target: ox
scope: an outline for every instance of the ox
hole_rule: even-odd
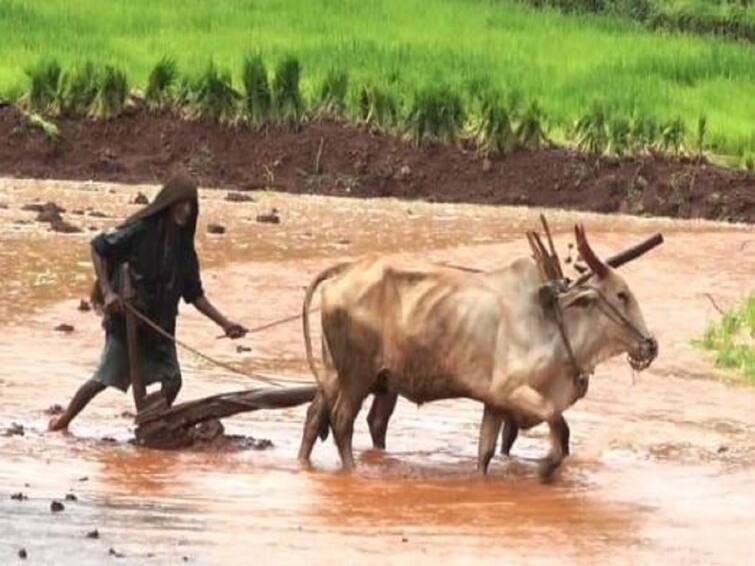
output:
[[[494,451],[503,419],[509,424],[508,449],[519,426],[526,428],[545,421],[550,429],[551,449],[540,465],[540,475],[547,479],[558,468],[567,452],[569,434],[562,413],[584,394],[587,377],[601,361],[626,352],[634,369],[647,368],[657,355],[657,343],[648,331],[637,301],[623,278],[595,255],[581,226],[575,226],[577,247],[594,276],[556,294],[552,308],[544,307],[543,292],[549,283],[533,258],[521,258],[502,270],[473,274],[434,265],[383,258],[369,258],[332,267],[319,274],[309,285],[302,310],[308,362],[319,384],[318,399],[310,406],[299,455],[301,461],[308,461],[316,438],[331,426],[344,470],[353,468],[352,426],[366,396],[376,392],[377,414],[390,415],[395,394],[417,403],[449,398],[472,398],[485,404],[479,442],[480,468],[484,471]],[[310,304],[317,287],[324,282],[321,297],[323,372],[319,371],[313,359],[309,325]]]

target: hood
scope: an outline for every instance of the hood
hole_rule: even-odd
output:
[[[163,186],[152,202],[126,219],[119,227],[120,228],[127,226],[137,221],[153,216],[162,212],[171,207],[175,203],[187,200],[191,201],[193,205],[192,215],[185,229],[189,232],[192,240],[196,231],[196,226],[198,214],[198,188],[197,184],[191,177],[184,175],[179,175],[172,178],[166,183]]]

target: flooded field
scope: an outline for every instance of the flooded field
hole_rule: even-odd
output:
[[[305,408],[241,415],[225,422],[228,433],[272,440],[274,446],[263,451],[227,446],[168,453],[132,447],[132,398],[113,391],[105,392],[74,422],[68,435],[46,433],[48,406],[64,403],[95,367],[103,338],[96,315],[76,310],[93,279],[87,240],[137,208],[130,203],[139,190],[153,196],[157,188],[75,183],[4,180],[0,181],[0,424],[0,564],[13,563],[23,547],[30,563],[99,564],[117,557],[120,564],[289,562],[372,564],[391,562],[562,563],[748,563],[755,548],[755,389],[731,384],[691,342],[717,314],[710,298],[723,308],[737,303],[752,289],[755,278],[755,229],[743,226],[548,212],[563,253],[575,219],[584,220],[596,250],[607,256],[659,230],[667,237],[664,246],[622,269],[660,343],[660,356],[651,369],[634,377],[623,358],[599,367],[586,397],[567,413],[572,431],[572,453],[555,484],[537,482],[537,460],[548,448],[543,427],[522,435],[509,458],[495,457],[488,478],[476,475],[477,432],[483,407],[468,401],[437,402],[419,408],[401,399],[389,429],[387,452],[373,451],[362,415],[355,435],[358,469],[351,475],[340,474],[332,440],[315,447],[313,470],[302,470],[295,461]],[[536,225],[538,210],[252,193],[256,202],[227,202],[223,191],[202,191],[198,245],[208,297],[251,328],[299,312],[304,288],[314,274],[334,261],[371,252],[413,254],[481,269],[499,267],[528,252],[523,230]],[[299,322],[285,324],[241,340],[252,352],[237,352],[237,343],[216,339],[218,328],[184,306],[177,334],[189,344],[244,369],[308,380]],[[182,353],[184,376],[183,400],[255,385]],[[64,217],[86,231],[69,235],[50,232],[21,206],[53,200],[68,210]],[[259,224],[255,216],[278,209],[280,225]],[[223,223],[226,235],[207,236],[206,222]],[[62,501],[66,510],[51,514],[51,501]],[[72,333],[55,332],[61,322],[75,326]],[[24,434],[1,435],[16,423]],[[19,491],[29,499],[11,499]]]

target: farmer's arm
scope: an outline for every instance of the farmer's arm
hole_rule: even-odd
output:
[[[246,334],[246,329],[241,325],[231,321],[222,313],[205,297],[199,272],[199,263],[195,250],[192,249],[189,255],[189,267],[184,289],[183,297],[186,302],[193,304],[195,308],[223,329],[227,336],[234,339],[242,337]]]
[[[103,307],[106,312],[119,311],[121,307],[120,300],[111,286],[110,275],[110,268],[126,260],[136,241],[143,232],[143,224],[139,222],[116,229],[110,232],[100,234],[91,241],[91,252],[92,260],[99,284],[103,299]]]
[[[231,321],[227,318],[203,295],[193,302],[193,304],[197,310],[209,318],[221,327],[229,337],[234,339],[243,337],[247,331],[242,325]]]

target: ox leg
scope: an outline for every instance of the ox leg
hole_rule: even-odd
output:
[[[338,448],[343,470],[350,471],[354,466],[352,443],[354,421],[361,405],[361,399],[358,404],[343,391],[339,393],[330,413],[330,419],[335,441]]]
[[[368,415],[367,420],[374,448],[385,450],[386,445],[386,436],[388,424],[397,402],[398,394],[386,392],[387,393],[376,393]]]
[[[501,437],[502,442],[501,451],[502,454],[508,456],[512,447],[518,436],[519,430],[519,425],[511,420],[505,420]]]
[[[494,411],[493,408],[486,404],[484,408],[483,417],[480,429],[478,447],[478,471],[483,475],[487,474],[489,464],[495,452],[496,445],[502,422],[501,416]]]
[[[569,444],[570,436],[570,429],[562,414],[556,424],[556,428],[559,442],[564,456],[568,456],[570,453],[570,448]]]
[[[505,402],[514,412],[532,416],[538,421],[544,421],[548,423],[550,429],[551,449],[549,453],[541,462],[539,469],[539,475],[543,481],[550,480],[564,459],[563,444],[562,445],[563,429],[561,423],[565,422],[561,414],[556,412],[552,402],[547,399],[534,389],[526,385],[522,385],[513,391]]]
[[[301,442],[298,457],[299,462],[303,464],[309,464],[312,450],[319,435],[324,440],[327,436],[329,423],[327,405],[323,393],[319,390],[308,408]]]

